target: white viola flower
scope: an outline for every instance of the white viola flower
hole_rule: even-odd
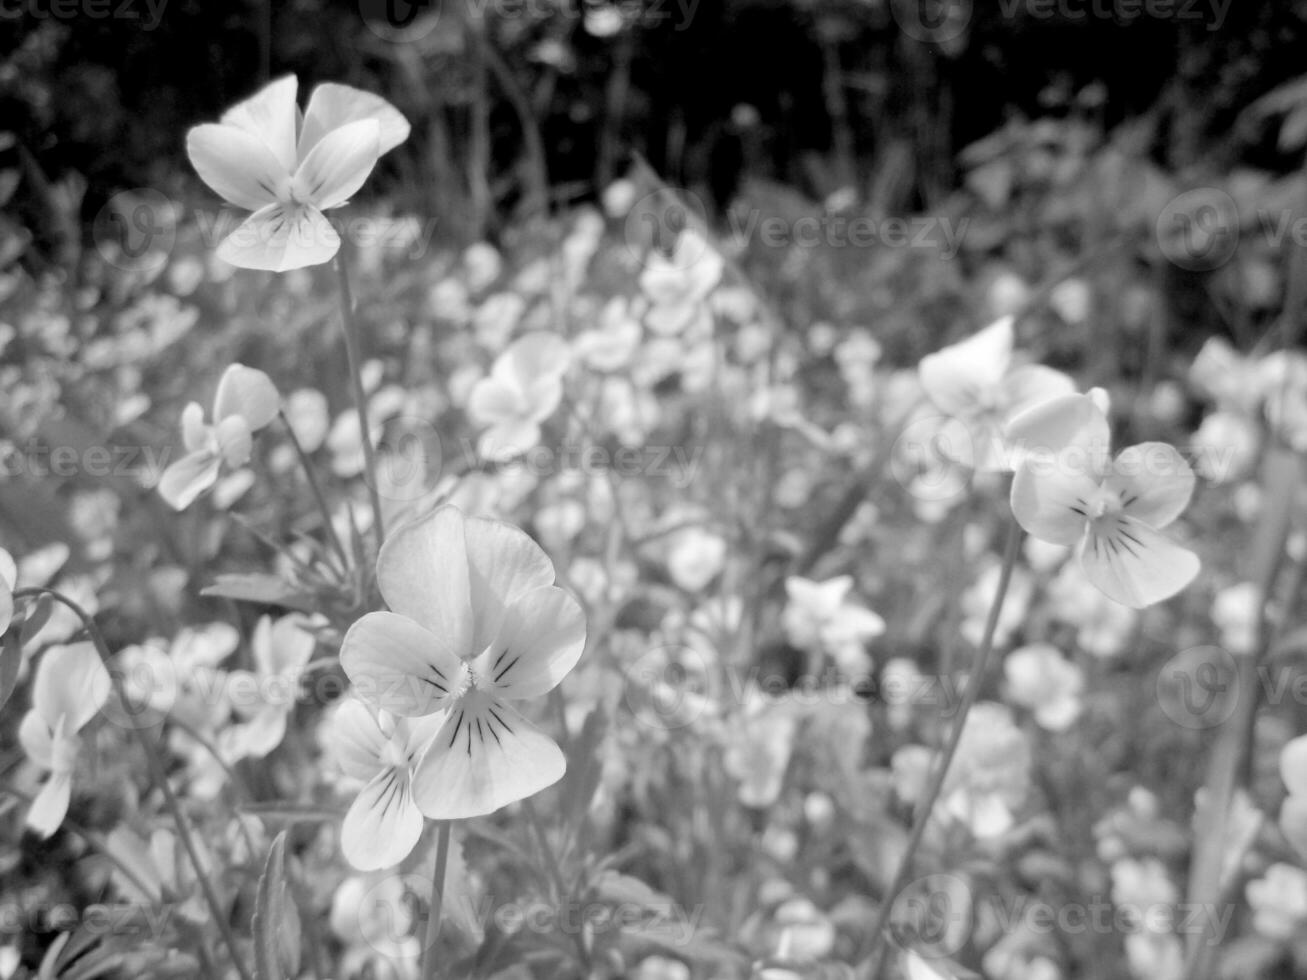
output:
[[[1279,765],[1282,778],[1289,794],[1282,804],[1279,816],[1279,825],[1286,838],[1303,858],[1307,861],[1307,735],[1302,735],[1288,742],[1281,751]]]
[[[1133,608],[1142,608],[1164,600],[1184,589],[1199,573],[1199,557],[1161,533],[1186,508],[1196,483],[1192,469],[1172,446],[1159,442],[1141,443],[1109,457],[1110,434],[1106,417],[1093,395],[1071,395],[1037,405],[1014,420],[1007,431],[1021,457],[1011,490],[1011,505],[1015,518],[1030,535],[1052,543],[1077,546],[1077,558],[1089,581],[1112,600]]]
[[[753,689],[746,693],[745,698],[754,702],[728,729],[723,764],[727,772],[739,781],[738,800],[746,807],[765,809],[773,805],[779,797],[792,752],[798,720],[786,704],[767,704],[761,698],[761,693]]]
[[[8,551],[0,547],[0,635],[7,631],[12,620],[14,609],[13,591],[16,586],[18,569],[15,561]]]
[[[670,258],[654,252],[640,278],[640,287],[651,304],[644,321],[654,333],[666,336],[682,333],[693,324],[702,330],[706,319],[711,324],[711,312],[707,302],[710,293],[721,281],[724,265],[722,257],[701,234],[692,229],[685,229],[678,237]]]
[[[667,561],[669,574],[673,582],[680,588],[688,592],[699,593],[724,569],[728,549],[727,542],[720,535],[700,527],[689,527],[677,533],[670,544]]]
[[[93,718],[108,699],[111,680],[92,642],[80,642],[50,649],[43,655],[36,672],[33,690],[33,705],[19,725],[19,740],[29,760],[49,774],[32,804],[26,819],[27,826],[44,838],[51,836],[63,822],[70,802],[72,779],[81,746],[77,733]]]
[[[542,423],[558,408],[563,395],[562,379],[570,364],[570,351],[565,341],[555,335],[541,331],[535,331],[518,338],[496,359],[489,376],[475,383],[468,398],[467,411],[473,423],[484,429],[478,441],[478,451],[484,458],[515,457],[539,444]]]
[[[446,718],[440,711],[420,718],[397,718],[383,710],[375,714],[360,701],[350,697],[340,704],[327,727],[330,752],[345,775],[364,784],[345,815],[341,832],[342,851],[351,865],[361,870],[374,870],[391,867],[406,858],[419,841],[425,821],[413,799],[412,772]]]
[[[524,718],[509,702],[537,697],[554,688],[579,660],[585,643],[585,617],[575,598],[554,584],[555,571],[546,553],[522,530],[499,521],[466,517],[456,508],[446,505],[392,533],[378,556],[377,582],[390,611],[369,613],[351,627],[342,643],[341,662],[361,700],[401,717],[416,718],[443,712],[445,722],[413,773],[412,792],[419,809],[431,819],[452,819],[484,815],[541,791],[563,777],[566,760],[556,743]]]
[[[1023,805],[1030,791],[1032,751],[1028,737],[1014,722],[1007,706],[992,702],[980,702],[973,707],[966,720],[958,751],[942,789],[940,805],[949,816],[967,826],[975,837],[983,839],[1004,834],[1013,826],[1015,814]]]
[[[1242,477],[1250,471],[1256,459],[1262,440],[1261,430],[1253,419],[1241,413],[1221,410],[1207,415],[1193,434],[1191,445],[1196,461],[1196,469],[1201,476],[1215,483],[1229,483]]]
[[[219,245],[216,256],[239,268],[283,272],[328,262],[340,247],[340,237],[322,212],[344,205],[361,187],[382,155],[407,139],[410,126],[401,114],[382,98],[341,84],[326,83],[316,86],[302,115],[297,105],[297,78],[286,75],[225,112],[218,123],[198,125],[187,133],[187,155],[200,178],[225,201],[253,213]]]
[[[220,734],[219,747],[222,755],[229,762],[245,758],[263,758],[281,743],[285,735],[287,721],[298,699],[301,679],[314,651],[316,640],[310,629],[315,624],[305,616],[292,614],[273,622],[270,616],[263,616],[256,625],[251,644],[256,671],[234,670],[227,674],[228,695],[234,711],[246,720],[227,728]]]
[[[949,459],[982,472],[1006,471],[1013,468],[1003,429],[1019,413],[1049,399],[1070,394],[1075,390],[1070,377],[1043,365],[1013,363],[1014,319],[1008,315],[964,340],[923,358],[919,366],[920,383],[933,404],[953,420],[936,438],[937,446]]]
[[[1013,702],[1032,712],[1036,722],[1045,730],[1059,732],[1067,730],[1081,714],[1084,677],[1079,667],[1066,659],[1052,644],[1036,643],[1014,650],[1005,659],[1004,670],[1008,694]]]
[[[848,673],[856,675],[865,671],[865,644],[884,632],[885,624],[882,618],[849,596],[854,582],[851,576],[846,575],[819,582],[796,576],[789,576],[785,582],[787,603],[781,620],[788,640],[793,646],[806,651],[831,655]]]
[[[1257,361],[1240,353],[1223,338],[1212,337],[1205,342],[1189,368],[1190,381],[1202,393],[1215,402],[1220,409],[1248,416],[1252,415],[1265,390],[1261,370]]]
[[[573,352],[580,361],[593,370],[603,372],[619,371],[629,365],[643,338],[643,329],[638,319],[631,313],[630,304],[624,297],[615,296],[606,303],[600,312],[596,326],[579,334],[573,341]]]
[[[1253,928],[1267,938],[1278,941],[1287,941],[1299,936],[1307,926],[1307,872],[1295,866],[1280,862],[1269,867],[1262,878],[1249,882],[1246,889],[1247,899],[1253,914]]]
[[[202,406],[195,402],[188,403],[182,414],[181,427],[186,455],[172,463],[164,470],[158,485],[159,494],[177,511],[185,510],[204,491],[214,486],[224,465],[230,468],[242,467],[250,460],[254,434],[269,425],[277,416],[279,409],[279,395],[271,380],[263,372],[238,364],[232,364],[224,371],[216,391],[211,424],[205,424]]]

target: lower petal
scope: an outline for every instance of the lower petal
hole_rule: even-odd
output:
[[[1017,470],[1013,479],[1010,498],[1013,515],[1022,528],[1034,537],[1050,543],[1068,545],[1076,543],[1084,534],[1088,512],[1087,503],[1097,489],[1097,483],[1082,469],[1063,466],[1053,459],[1039,460],[1027,458]]]
[[[29,809],[26,821],[27,826],[42,838],[48,838],[60,827],[67,813],[71,794],[71,772],[53,772],[41,788]]]
[[[415,806],[407,774],[397,769],[387,769],[371,780],[363,789],[350,807],[343,821],[341,835],[343,853],[352,866],[363,871],[384,869],[399,864],[412,850],[423,832],[423,816]]]
[[[561,779],[567,765],[558,745],[504,702],[474,690],[457,706],[417,767],[413,779],[413,796],[422,812],[431,819],[461,819],[489,814],[508,804],[532,796]]]
[[[1202,565],[1197,555],[1145,524],[1127,517],[1120,517],[1108,527],[1091,530],[1081,545],[1080,560],[1091,583],[1111,599],[1132,608],[1143,608],[1171,597],[1187,586],[1196,576]]]
[[[325,263],[335,255],[340,245],[339,235],[317,208],[276,203],[255,212],[222,242],[216,251],[219,258],[239,268],[282,272]]]
[[[214,453],[204,451],[189,454],[169,465],[164,471],[159,481],[158,490],[163,499],[176,511],[183,511],[216,482],[220,466],[220,458]]]

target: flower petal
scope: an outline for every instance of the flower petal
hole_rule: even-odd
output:
[[[364,616],[348,630],[341,647],[341,665],[354,685],[356,696],[367,703],[402,717],[418,717],[442,709],[451,698],[457,695],[464,681],[467,666],[449,649],[445,636],[432,632],[405,616],[389,612],[374,612]]]
[[[1013,515],[1024,530],[1036,538],[1055,544],[1069,545],[1081,540],[1087,525],[1086,501],[1098,491],[1098,485],[1088,474],[1076,468],[1062,468],[1056,463],[1028,458],[1014,474],[1010,497]]]
[[[351,123],[329,132],[317,143],[300,164],[291,182],[295,200],[308,203],[322,210],[337,207],[349,199],[365,182],[379,158],[379,125],[376,120],[368,119]]]
[[[1010,417],[1014,417],[1022,412],[1052,399],[1075,394],[1075,385],[1071,378],[1059,371],[1040,364],[1028,364],[1012,368],[1001,383]]]
[[[282,272],[325,263],[335,255],[340,245],[339,235],[319,210],[311,206],[276,203],[262,208],[251,215],[220,244],[216,253],[219,258],[238,268]]]
[[[262,617],[256,626],[252,640],[252,651],[260,673],[267,677],[283,676],[298,677],[312,657],[316,644],[315,636],[308,630],[309,620],[306,616],[293,614],[279,618],[274,624],[270,617]]]
[[[381,730],[372,712],[358,699],[349,698],[343,700],[335,710],[328,723],[324,737],[330,756],[336,760],[347,776],[370,781],[382,767],[382,752],[388,740]]]
[[[286,173],[293,171],[297,162],[296,135],[298,115],[297,96],[297,78],[293,75],[287,75],[268,84],[254,95],[230,108],[220,119],[224,125],[236,127],[261,141]]]
[[[196,402],[189,402],[183,410],[180,422],[183,445],[188,452],[197,452],[206,448],[208,444],[209,428],[205,425],[203,408]]]
[[[43,838],[49,838],[61,825],[67,813],[71,795],[71,784],[72,776],[70,772],[52,772],[48,777],[33,801],[27,815],[26,826]]]
[[[363,871],[384,869],[399,863],[411,852],[421,835],[424,823],[422,815],[414,803],[407,773],[392,767],[380,773],[365,786],[348,810],[342,825],[341,840],[343,853],[352,866]]]
[[[524,392],[515,385],[493,376],[478,380],[470,392],[466,408],[469,417],[474,424],[482,426],[496,425],[508,421],[515,421],[527,415],[528,407]]]
[[[347,124],[367,119],[376,120],[379,126],[379,144],[378,155],[383,155],[407,139],[411,127],[401,113],[386,100],[373,94],[349,86],[336,83],[324,83],[314,87],[305,112],[299,140],[299,155],[302,160],[326,134]]]
[[[1195,486],[1195,476],[1190,466],[1173,446],[1159,442],[1149,442],[1130,447],[1122,451],[1113,461],[1111,473],[1104,482],[1104,487],[1118,494],[1125,513],[1158,530],[1172,523],[1188,505]]]
[[[472,666],[479,683],[492,685],[496,694],[507,699],[519,699],[539,696],[554,688],[578,661],[584,648],[586,635],[585,616],[579,604],[570,594],[554,585],[535,590],[520,598],[507,609],[499,635]]]
[[[1307,735],[1301,735],[1289,741],[1280,752],[1279,767],[1283,782],[1291,795],[1307,796]]]
[[[250,427],[240,415],[231,415],[221,420],[215,428],[215,433],[219,457],[230,467],[235,469],[245,465],[249,461],[253,446],[253,439]]]
[[[277,416],[280,406],[280,397],[276,387],[266,373],[240,364],[232,364],[223,372],[215,394],[214,421],[221,421],[228,417],[238,415],[245,420],[251,432],[256,432],[270,424]]]
[[[451,713],[451,718],[441,730],[414,772],[413,794],[421,811],[430,819],[458,819],[489,814],[510,803],[532,796],[562,778],[566,768],[565,757],[555,742],[502,701],[474,689]]]
[[[92,643],[85,641],[51,648],[45,652],[37,669],[33,695],[33,706],[41,715],[50,729],[56,729],[62,717],[68,735],[74,734],[92,719],[107,700],[111,685],[110,677]]]
[[[229,762],[247,758],[264,758],[281,744],[285,736],[289,708],[281,705],[268,705],[254,712],[248,721],[224,728],[219,737],[219,748],[224,759]]]
[[[20,724],[18,733],[19,741],[30,761],[44,769],[53,769],[53,732],[41,713],[35,710],[29,710],[24,716]]]
[[[969,337],[923,358],[918,366],[921,383],[927,395],[939,410],[955,416],[965,416],[983,407],[981,396],[988,392],[996,391],[1009,367],[1014,340],[1013,317],[1003,317]]]
[[[1202,567],[1198,556],[1142,522],[1120,514],[1115,520],[1105,519],[1090,530],[1081,546],[1079,555],[1089,581],[1112,600],[1133,608],[1143,608],[1171,597],[1187,586]]]
[[[1055,459],[1059,468],[1076,468],[1098,475],[1106,471],[1110,458],[1110,428],[1103,410],[1091,394],[1072,394],[1044,401],[1016,415],[1007,426],[1006,435],[1013,449],[1022,456],[1032,453],[1043,459]]]
[[[487,518],[465,517],[465,540],[475,627],[471,649],[482,652],[500,633],[507,608],[532,591],[553,585],[555,576],[553,565],[548,556],[530,536],[515,526]]]
[[[392,532],[383,545],[377,561],[377,580],[382,595],[390,609],[416,622],[443,639],[447,647],[460,657],[470,657],[478,651],[471,646],[474,632],[470,574],[467,561],[464,516],[456,507],[440,507],[426,517],[412,522]]]
[[[216,482],[221,462],[219,455],[206,451],[191,453],[172,463],[165,469],[158,482],[158,491],[165,501],[177,511],[183,511],[193,503],[196,498]]]
[[[265,144],[257,137],[235,126],[216,124],[205,124],[191,128],[187,135],[186,146],[188,157],[197,174],[212,190],[229,203],[246,210],[254,211],[288,197],[291,170],[281,164]]]

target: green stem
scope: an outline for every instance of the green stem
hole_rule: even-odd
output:
[[[443,909],[443,895],[452,826],[452,821],[443,821],[438,824],[437,850],[432,882],[432,891],[428,918],[423,942],[422,973],[423,980],[435,980],[437,974],[436,965],[439,928]]]
[[[868,970],[863,974],[875,980],[879,977],[886,946],[886,933],[892,911],[899,893],[906,884],[913,862],[961,741],[967,717],[983,686],[992,652],[998,622],[1020,550],[1023,534],[1019,525],[1013,520],[1007,539],[999,581],[988,614],[982,637],[944,753],[936,766],[925,794],[919,801],[908,841],[895,874],[880,906],[874,926],[867,939],[873,944]]]
[[[342,318],[352,390],[359,421],[361,443],[363,450],[370,500],[373,511],[373,525],[378,551],[382,546],[385,536],[384,521],[377,482],[377,467],[366,409],[366,395],[363,387],[357,323],[354,314],[354,306],[347,265],[346,247],[343,242],[335,261],[342,300]]]
[[[341,561],[342,572],[348,572],[349,561],[343,545],[336,531],[332,515],[312,464],[296,435],[284,411],[279,411],[279,415],[304,472],[308,483],[322,514],[329,541]]]
[[[210,913],[228,949],[233,964],[242,980],[254,980],[239,955],[237,943],[229,922],[223,914],[216,890],[204,870],[189,827],[177,798],[168,780],[165,767],[156,747],[142,727],[131,727],[143,749],[152,778],[163,794],[166,806],[174,820],[180,840],[194,869]],[[103,636],[90,615],[77,603],[55,590],[46,588],[25,588],[14,592],[15,599],[44,594],[61,603],[80,619],[105,666],[116,694],[125,704],[129,701],[121,676],[112,669],[112,657]]]

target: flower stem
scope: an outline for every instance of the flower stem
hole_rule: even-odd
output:
[[[345,245],[343,242],[335,260],[342,302],[342,321],[353,397],[358,415],[360,430],[360,438],[364,456],[366,475],[373,515],[373,528],[379,550],[385,538],[384,522],[377,482],[377,468],[366,408],[366,395],[363,387],[357,323],[355,318],[352,292],[350,287]]]
[[[254,980],[239,954],[237,943],[229,922],[223,914],[216,890],[204,870],[189,827],[177,798],[167,778],[166,769],[156,747],[143,728],[131,726],[145,754],[152,779],[158,786],[177,828],[178,837],[193,867],[210,913],[228,949],[234,967],[242,980]],[[105,666],[116,694],[125,704],[129,700],[121,676],[112,669],[112,657],[103,636],[91,616],[77,603],[55,590],[46,588],[27,588],[14,591],[14,599],[44,594],[61,603],[80,619]]]
[[[437,974],[436,965],[437,957],[435,951],[438,944],[439,927],[443,909],[443,895],[452,825],[452,821],[443,821],[438,824],[437,849],[433,874],[431,899],[423,944],[422,969],[422,980],[435,980]]]
[[[878,980],[886,948],[887,928],[898,895],[907,882],[913,862],[961,741],[967,717],[983,686],[994,644],[994,637],[1019,553],[1023,532],[1014,520],[1008,534],[998,583],[987,617],[982,638],[944,751],[935,768],[925,793],[919,802],[906,847],[891,883],[884,896],[868,941],[873,944],[865,976]]]
[[[284,410],[278,413],[306,477],[308,483],[322,514],[328,539],[340,560],[342,573],[347,573],[349,568],[349,560],[343,545],[336,531],[331,513],[311,462],[301,444]]]

